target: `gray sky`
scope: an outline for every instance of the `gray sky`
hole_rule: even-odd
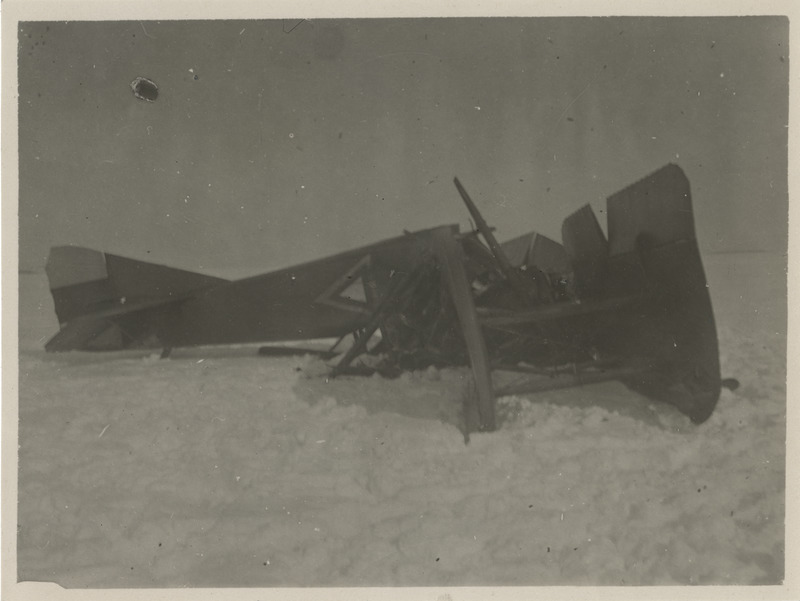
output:
[[[410,230],[454,222],[468,228],[468,215],[451,181],[457,175],[502,240],[534,229],[559,240],[561,219],[590,201],[602,223],[605,197],[671,161],[683,167],[692,185],[698,235],[703,252],[786,249],[789,21],[780,17],[727,17],[723,18],[528,18],[220,21],[22,22],[19,27],[20,268],[41,269],[50,245],[71,243],[191,269],[262,271],[344,250]],[[135,99],[129,84],[139,75],[155,81],[160,93],[155,103]]]

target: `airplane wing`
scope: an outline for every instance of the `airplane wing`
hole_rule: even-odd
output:
[[[47,271],[62,331],[46,344],[47,351],[164,347],[292,341],[355,335],[356,343],[339,361],[333,375],[344,373],[366,348],[370,335],[380,332],[386,365],[391,372],[437,365],[471,365],[477,398],[466,410],[470,429],[494,430],[494,395],[511,393],[508,387],[493,389],[492,370],[528,371],[546,378],[520,387],[521,392],[614,379],[651,398],[671,403],[699,424],[709,417],[716,404],[721,386],[716,329],[695,233],[688,180],[678,166],[668,165],[607,199],[607,239],[589,204],[564,219],[561,244],[532,232],[500,245],[458,179],[454,182],[479,230],[461,235],[456,225],[435,227],[244,280],[229,281],[84,249],[58,247],[52,251]]]

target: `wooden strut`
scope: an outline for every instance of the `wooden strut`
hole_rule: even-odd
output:
[[[542,323],[547,323],[555,319],[573,317],[617,310],[634,307],[647,299],[641,295],[630,295],[595,301],[591,300],[580,303],[562,302],[517,312],[505,311],[500,312],[484,311],[480,313],[481,323],[485,326],[495,328],[501,328],[509,326]]]
[[[372,336],[381,326],[385,318],[398,308],[419,283],[426,266],[424,260],[411,275],[401,276],[391,284],[386,295],[379,303],[366,326],[362,329],[358,337],[339,362],[331,371],[331,378],[339,375],[349,366],[352,361],[366,350],[368,343]]]
[[[463,249],[450,230],[443,228],[433,232],[436,252],[454,304],[468,352],[477,395],[476,403],[467,395],[464,408],[467,438],[471,431],[492,431],[496,429],[495,404],[491,375],[491,368],[486,344],[478,318],[470,285],[464,264],[465,259]]]
[[[345,333],[337,339],[333,345],[329,348],[327,352],[331,354],[332,357],[335,352],[335,350],[341,343],[346,337],[349,333]]]

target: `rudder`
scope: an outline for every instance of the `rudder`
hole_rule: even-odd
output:
[[[51,248],[45,267],[58,321],[62,325],[77,317],[105,309],[113,305],[115,295],[108,279],[108,273],[104,253],[90,249],[72,246],[58,246]]]
[[[130,304],[149,303],[160,300],[175,300],[191,292],[227,282],[223,279],[123,257],[77,246],[58,246],[51,249],[45,268],[59,323],[64,324],[78,317]]]

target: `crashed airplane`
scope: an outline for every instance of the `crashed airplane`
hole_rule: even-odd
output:
[[[616,380],[646,397],[671,404],[699,425],[713,413],[721,386],[716,326],[695,234],[689,183],[680,167],[670,164],[607,199],[607,239],[588,204],[563,220],[562,244],[533,232],[500,244],[459,181],[454,182],[477,228],[462,234],[457,225],[446,225],[401,236],[272,273],[231,281],[72,246],[53,247],[45,267],[61,329],[46,345],[46,351],[107,351],[137,348],[162,348],[165,354],[178,347],[340,338],[326,357],[332,360],[331,375],[377,372],[388,375],[429,366],[469,365],[474,384],[465,399],[466,432],[495,430],[495,397]],[[511,384],[495,385],[502,371],[525,375]],[[355,341],[346,352],[336,354],[335,349],[349,333]],[[280,350],[264,347],[264,354]]]

